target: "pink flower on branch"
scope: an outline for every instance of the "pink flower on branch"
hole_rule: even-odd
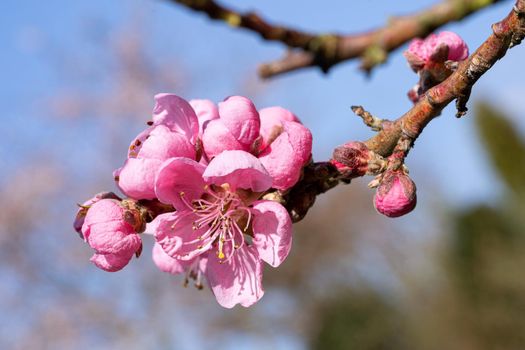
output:
[[[446,31],[436,34],[432,34],[424,39],[413,39],[404,55],[413,71],[419,74],[419,81],[408,93],[408,97],[412,102],[417,103],[424,94],[429,89],[445,80],[453,72],[454,66],[457,66],[457,62],[462,61],[468,58],[469,52],[467,45],[460,36],[452,32]]]
[[[219,117],[209,120],[204,127],[202,139],[205,153],[209,160],[226,150],[241,150],[256,155],[274,180],[271,187],[282,190],[288,189],[298,181],[303,167],[311,158],[312,136],[309,130],[300,123],[298,118],[286,109],[279,107],[264,108],[259,113],[249,99],[239,96],[233,96],[218,104],[218,111]]]
[[[82,204],[78,210],[73,225],[73,227],[83,240],[82,228],[89,208],[95,203],[103,199],[111,199],[122,200],[117,195],[112,192],[100,192],[93,197]]]
[[[192,159],[196,158],[196,145],[199,129],[198,119],[193,109],[187,101],[173,94],[159,94],[155,96],[156,104],[153,113],[152,126],[139,134],[132,142],[129,148],[128,157],[123,167],[115,171],[114,176],[121,191],[131,198],[138,199],[155,199],[154,182],[157,171],[164,160],[174,157],[186,157]]]
[[[455,33],[449,31],[445,31],[438,34],[431,34],[424,39],[416,39],[412,40],[404,54],[414,71],[418,71],[426,64],[430,62],[443,62],[447,60],[456,61],[460,61],[464,60],[468,57],[469,53],[468,47],[461,37]]]
[[[222,151],[206,166],[186,158],[173,158],[165,162],[159,171],[156,180],[156,193],[160,201],[173,205],[178,211],[158,216],[154,222],[156,240],[165,253],[175,261],[167,262],[158,252],[155,258],[158,267],[165,271],[178,274],[184,269],[188,274],[196,276],[205,275],[212,290],[221,306],[230,308],[238,304],[249,306],[259,300],[264,293],[262,286],[262,260],[274,267],[279,266],[288,254],[291,247],[291,220],[285,208],[277,202],[258,199],[262,193],[271,187],[273,181],[260,160],[245,150]]]
[[[98,267],[109,272],[114,272],[120,270],[127,265],[134,255],[139,256],[142,249],[142,243],[141,239],[137,233],[144,231],[144,221],[139,210],[135,208],[133,202],[127,201],[121,201],[113,199],[102,199],[95,201],[88,210],[82,226],[82,233],[85,241],[96,251],[90,260]]]

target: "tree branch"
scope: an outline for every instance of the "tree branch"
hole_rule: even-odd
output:
[[[296,50],[288,52],[281,60],[261,65],[258,72],[261,77],[266,78],[303,68],[316,66],[326,72],[333,66],[340,62],[356,58],[361,58],[361,68],[369,73],[377,65],[386,61],[388,54],[415,37],[425,37],[436,29],[450,22],[460,20],[473,13],[489,5],[494,4],[502,0],[446,0],[423,11],[411,15],[392,18],[385,27],[364,33],[351,35],[327,34],[314,34],[271,24],[253,12],[241,13],[226,7],[213,0],[169,0],[187,7],[195,11],[204,13],[211,19],[224,21],[231,26],[243,28],[259,34],[263,39],[271,41],[278,41]]]
[[[418,37],[425,37],[441,26],[454,21],[458,21],[483,8],[501,1],[502,0],[487,0],[483,1],[473,0],[445,0],[440,3],[414,14],[392,18],[385,27],[359,34],[340,36],[334,36],[338,40],[331,45],[336,48],[331,52],[314,52],[307,50],[291,52],[281,59],[273,62],[261,65],[258,71],[261,77],[266,78],[308,67],[318,66],[325,72],[338,63],[356,58],[361,58],[360,68],[368,73],[376,66],[385,62],[389,54],[412,39]]]
[[[520,43],[525,36],[525,0],[517,0],[511,12],[501,21],[492,25],[493,32],[477,50],[466,60],[460,63],[454,73],[441,83],[428,90],[423,98],[407,112],[396,120],[383,127],[376,135],[365,142],[366,146],[372,151],[381,156],[386,157],[390,156],[400,141],[407,141],[413,143],[432,119],[441,114],[442,110],[453,100],[457,100],[458,116],[464,115],[467,103],[473,84],[501,58],[505,55],[508,49]],[[290,212],[294,221],[300,221],[314,202],[316,196],[337,185],[339,180],[348,183],[350,179],[343,179],[335,167],[325,162],[320,163],[313,163],[305,169],[305,176],[292,190],[283,197],[283,201]]]

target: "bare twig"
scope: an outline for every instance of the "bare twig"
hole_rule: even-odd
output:
[[[362,106],[352,106],[351,108],[354,113],[358,116],[362,118],[364,123],[374,131],[379,131],[383,128],[383,124],[386,122],[390,122],[376,117],[369,112],[365,110]]]
[[[315,66],[319,66],[319,62],[323,62],[322,71],[327,71],[333,66],[341,62],[357,58],[361,59],[360,68],[368,73],[376,66],[385,62],[389,53],[395,50],[412,39],[418,37],[424,37],[443,25],[454,21],[458,21],[483,8],[501,1],[499,0],[478,1],[474,0],[445,0],[440,3],[418,13],[391,19],[385,27],[363,33],[351,35],[336,36],[337,41],[334,45],[335,51],[330,53],[330,56],[319,57],[319,53],[306,50],[289,53],[281,59],[273,62],[261,65],[258,72],[262,77],[267,78],[304,68]]]
[[[361,68],[369,73],[375,66],[386,61],[388,54],[415,37],[425,37],[436,29],[450,22],[457,21],[485,7],[502,0],[445,0],[440,3],[420,12],[410,15],[392,18],[385,27],[363,33],[350,35],[328,34],[314,34],[272,24],[268,22],[253,12],[242,13],[226,7],[213,0],[170,0],[196,11],[205,13],[209,18],[223,21],[234,27],[239,27],[258,33],[263,39],[282,42],[290,48],[298,50],[288,52],[281,60],[261,65],[259,69],[259,76],[267,78],[302,68],[317,66],[325,72],[338,63],[356,58],[362,59]]]

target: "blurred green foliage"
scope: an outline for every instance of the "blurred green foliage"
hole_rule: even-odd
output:
[[[495,108],[486,103],[479,103],[476,108],[476,123],[480,139],[492,164],[495,171],[499,174],[501,179],[511,192],[515,192],[518,195],[523,196],[525,189],[525,142],[512,123],[500,112]]]
[[[321,304],[318,315],[320,327],[312,345],[313,349],[327,349],[338,350],[349,349],[349,345],[354,345],[361,349],[373,350],[400,349],[402,339],[399,334],[400,324],[399,320],[400,316],[392,306],[387,304],[383,298],[372,290],[362,291],[346,290],[325,303]]]

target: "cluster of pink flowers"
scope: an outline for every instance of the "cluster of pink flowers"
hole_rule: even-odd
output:
[[[138,233],[145,231],[154,235],[153,261],[163,271],[175,274],[186,274],[186,280],[194,277],[199,288],[206,279],[220,305],[230,308],[238,304],[250,306],[261,298],[264,292],[262,285],[263,261],[274,267],[279,266],[289,253],[292,240],[292,223],[287,210],[279,203],[263,199],[264,194],[271,189],[285,191],[292,187],[300,178],[303,166],[311,159],[312,135],[291,112],[279,107],[266,108],[258,111],[249,99],[233,95],[217,105],[207,100],[195,100],[188,102],[174,94],[159,94],[148,128],[132,141],[125,164],[114,172],[115,182],[128,199],[122,200],[115,196],[99,195],[84,204],[78,212],[75,228],[95,251],[92,261],[102,270],[115,271],[122,269],[134,255],[139,256],[143,243]],[[149,214],[141,208],[139,204],[158,200],[166,209],[145,226]]]

